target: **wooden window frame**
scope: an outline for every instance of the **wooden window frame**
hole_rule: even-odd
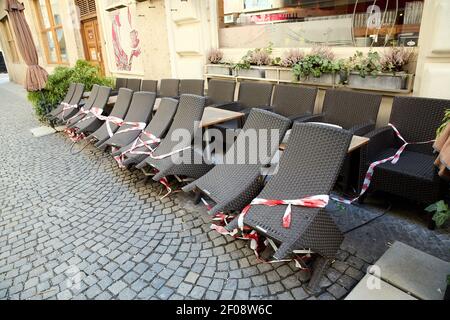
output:
[[[20,62],[18,52],[16,45],[15,39],[13,35],[11,26],[8,17],[5,17],[4,19],[0,21],[0,22],[3,26],[6,38],[6,43],[8,52],[10,53],[11,61],[13,63],[18,63]]]
[[[51,5],[50,0],[44,0],[50,25],[51,26],[47,28],[44,26],[43,17],[39,0],[34,1],[35,8],[39,22],[40,32],[41,39],[44,44],[44,49],[48,65],[49,64],[55,64],[68,65],[69,61],[62,60],[61,55],[61,51],[58,40],[57,35],[57,30],[61,29],[65,40],[65,37],[62,24],[56,25],[54,19],[53,13]],[[47,33],[51,32],[51,33],[55,47],[56,55],[56,61],[52,61],[50,57],[49,42],[48,44]]]

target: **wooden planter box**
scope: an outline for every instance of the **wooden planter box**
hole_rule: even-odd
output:
[[[228,75],[226,76],[232,75],[232,72],[230,67],[226,65],[216,64],[210,64],[206,66],[207,70],[207,74],[216,75]]]
[[[381,73],[377,76],[373,76],[369,75],[364,78],[357,73],[350,73],[348,76],[348,86],[355,88],[361,88],[381,90],[408,90],[408,81],[409,75],[405,73],[399,73],[395,75],[389,74],[385,74]]]

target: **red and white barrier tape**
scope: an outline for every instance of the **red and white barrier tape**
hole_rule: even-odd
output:
[[[78,113],[73,116],[67,120],[66,119],[66,124],[67,124],[72,120],[78,117],[83,114],[85,115],[91,112],[89,111],[91,110],[85,110],[84,107],[81,107]]]
[[[145,131],[142,131],[142,134],[149,138],[148,140],[143,140],[140,136],[135,140],[130,148],[124,151],[119,155],[114,157],[120,168],[124,168],[125,167],[123,163],[125,160],[125,154],[147,155],[151,155],[154,151],[156,147],[152,148],[155,144],[159,144],[161,140],[149,132]],[[141,151],[135,150],[144,146],[148,151]]]
[[[65,114],[67,110],[69,110],[73,109],[78,108],[78,105],[77,104],[71,105],[67,103],[63,103],[65,102],[61,103],[64,107],[63,106],[62,116],[62,120],[65,121]]]
[[[323,208],[327,206],[329,199],[329,195],[315,195],[317,196],[306,197],[301,199],[291,200],[272,200],[256,198],[246,207],[242,211],[238,218],[238,224],[240,229],[243,230],[244,226],[244,217],[248,212],[251,206],[258,205],[272,206],[287,205],[287,207],[282,219],[282,224],[284,228],[289,228],[291,224],[292,216],[292,206],[300,206],[310,208]]]
[[[370,164],[363,183],[360,194],[356,198],[350,199],[345,199],[341,197],[332,197],[333,200],[346,204],[351,204],[356,201],[367,192],[371,183],[373,177],[374,171],[376,167],[382,164],[390,161],[392,164],[396,164],[399,160],[401,155],[405,149],[408,145],[427,144],[432,143],[436,140],[432,140],[423,142],[407,142],[402,136],[398,130],[394,125],[389,123],[389,125],[393,130],[398,138],[405,143],[399,148],[395,154],[387,158],[376,161]]]

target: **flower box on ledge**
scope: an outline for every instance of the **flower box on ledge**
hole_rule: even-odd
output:
[[[207,74],[214,75],[224,75],[228,76],[232,75],[231,67],[229,65],[223,64],[208,64],[207,66],[206,64]]]
[[[243,68],[235,70],[236,76],[250,78],[265,78],[266,76],[266,69],[263,67],[262,67],[253,66],[248,69],[243,69]]]
[[[352,72],[348,76],[348,83],[349,87],[356,88],[370,89],[381,90],[393,90],[391,91],[409,90],[410,84],[409,80],[412,75],[402,72],[394,74],[390,73],[380,73],[376,76],[368,75],[363,78],[357,73]]]
[[[306,77],[307,78],[300,78],[300,82],[303,82],[309,84],[332,86],[339,83],[338,78],[334,73],[324,73],[319,77],[315,77],[311,75]]]

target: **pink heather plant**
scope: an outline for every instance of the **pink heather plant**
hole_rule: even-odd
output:
[[[208,53],[207,58],[210,64],[220,64],[223,58],[223,53],[220,49],[212,48]]]
[[[382,70],[386,72],[399,72],[404,71],[404,67],[411,61],[414,55],[414,51],[406,48],[402,46],[403,47],[391,47],[382,54],[381,61]]]
[[[288,51],[284,52],[284,53],[281,59],[280,66],[285,67],[291,67],[298,63],[298,62],[304,58],[304,52],[298,49],[291,49]]]
[[[252,65],[262,66],[263,65],[270,65],[271,61],[270,52],[264,49],[256,49],[250,53],[248,57],[248,62]]]

